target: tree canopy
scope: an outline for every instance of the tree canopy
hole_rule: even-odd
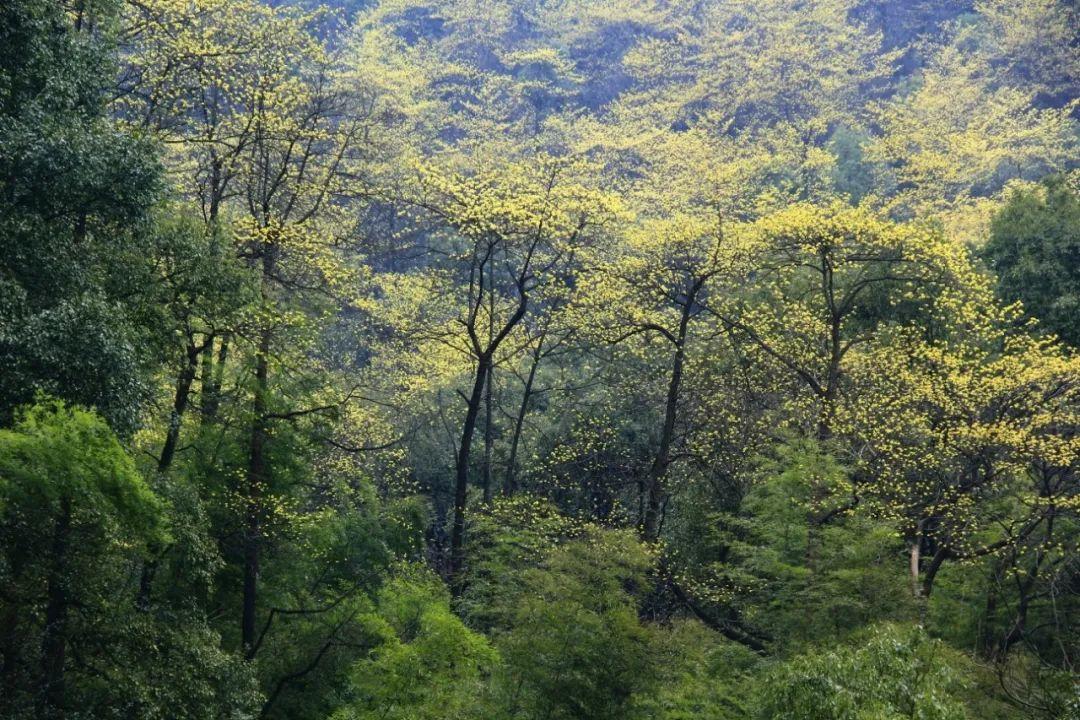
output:
[[[648,720],[787,718],[1080,718],[1080,43],[1080,10],[1068,0],[716,0],[7,0],[0,9],[0,717],[41,718]]]

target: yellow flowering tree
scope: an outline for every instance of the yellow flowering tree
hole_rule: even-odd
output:
[[[453,521],[451,535],[451,572],[459,571],[465,530],[473,441],[495,365],[519,354],[528,346],[522,335],[526,326],[533,326],[573,279],[582,249],[597,241],[603,229],[619,211],[619,204],[611,194],[590,187],[587,165],[542,154],[532,160],[480,159],[472,170],[432,163],[416,166],[416,178],[404,200],[430,229],[424,240],[437,257],[433,270],[445,280],[427,286],[432,290],[421,297],[427,307],[425,327],[418,328],[419,336],[448,350],[450,362],[467,366],[467,389],[461,394],[466,406],[455,448]]]
[[[632,351],[646,356],[656,353],[652,341],[660,342],[661,372],[665,379],[662,418],[656,437],[656,449],[643,483],[644,509],[641,519],[642,536],[649,542],[658,539],[662,508],[667,498],[666,478],[675,453],[687,365],[692,359],[693,345],[715,331],[706,311],[711,296],[737,277],[744,277],[750,255],[737,232],[727,232],[719,211],[706,208],[696,212],[686,211],[672,216],[646,219],[634,224],[621,238],[618,246],[597,257],[592,279],[574,305],[584,331],[602,342],[614,345],[631,341],[639,343]]]

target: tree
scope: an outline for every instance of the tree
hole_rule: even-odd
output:
[[[760,0],[754,4],[692,0],[391,0],[289,0],[12,0],[0,10],[0,716],[69,719],[581,718],[916,717],[1064,718],[1075,714],[1080,605],[1080,372],[1076,280],[1077,10],[1066,0]]]
[[[1063,506],[1070,506],[1075,495],[1076,396],[1080,374],[1076,360],[1051,342],[1007,330],[1017,320],[1004,310],[997,319],[989,296],[982,305],[973,306],[963,325],[969,330],[942,334],[942,338],[928,341],[903,332],[869,356],[857,374],[889,378],[865,392],[863,410],[849,405],[846,425],[863,439],[861,477],[874,478],[873,483],[857,483],[856,492],[878,511],[898,521],[910,547],[910,571],[916,597],[931,594],[936,576],[946,560],[970,560],[1025,545],[1048,525],[1051,533]],[[889,415],[870,421],[865,408],[890,407]],[[982,313],[991,316],[980,321],[974,318]]]
[[[643,586],[650,559],[648,553],[627,532],[596,531],[551,552],[545,567],[527,570],[512,630],[501,639],[499,646],[505,665],[504,691],[509,714],[541,718],[625,718],[636,693],[650,693],[655,676],[648,629],[640,624],[629,588]]]
[[[580,303],[580,323],[609,344],[624,342],[633,338],[654,336],[667,346],[671,354],[665,358],[663,406],[654,455],[644,481],[644,511],[641,521],[642,537],[650,543],[658,539],[662,519],[661,512],[667,500],[666,476],[676,454],[685,369],[699,319],[705,315],[707,300],[723,282],[741,274],[740,255],[746,253],[738,238],[725,235],[722,219],[703,211],[644,221],[629,234],[611,259],[601,257]]]
[[[38,390],[99,409],[117,429],[132,431],[145,398],[149,359],[140,341],[140,329],[132,320],[130,299],[111,291],[110,280],[123,275],[118,249],[128,245],[147,250],[138,226],[157,195],[158,166],[145,138],[125,132],[106,115],[106,93],[113,67],[114,14],[110,3],[79,3],[68,12],[64,4],[34,0],[21,0],[3,5],[0,38],[0,186],[0,230],[5,248],[0,264],[0,360],[6,369],[0,382],[0,415],[9,419],[15,407],[31,401]]]
[[[765,680],[757,694],[758,717],[769,718],[781,715],[799,720],[843,720],[867,717],[922,717],[943,720],[964,720],[968,715],[962,698],[963,688],[962,672],[967,659],[915,628],[882,626],[876,629],[863,645],[797,657],[781,665]]]
[[[0,507],[4,548],[2,576],[5,592],[4,687],[9,710],[18,713],[20,703],[32,698],[40,717],[63,717],[69,704],[69,652],[100,618],[83,619],[72,615],[72,609],[94,607],[106,597],[106,607],[116,603],[116,586],[123,583],[122,565],[130,555],[144,552],[147,544],[165,539],[162,504],[139,475],[134,464],[102,419],[83,409],[66,407],[58,401],[45,400],[21,411],[11,430],[0,430]],[[25,669],[33,657],[38,657],[39,671]],[[35,639],[41,651],[32,650]]]
[[[364,186],[375,109],[363,84],[350,77],[335,48],[333,18],[325,12],[236,0],[193,3],[157,0],[129,7],[124,73],[116,108],[125,121],[153,132],[166,149],[165,161],[176,197],[194,211],[181,210],[183,229],[163,228],[166,245],[189,243],[191,255],[168,255],[163,267],[192,274],[167,276],[169,320],[178,328],[177,374],[167,391],[170,410],[157,466],[172,475],[161,482],[174,488],[194,484],[225,562],[217,569],[211,602],[238,608],[235,625],[220,627],[226,643],[251,662],[264,690],[263,716],[285,716],[327,708],[308,687],[334,688],[345,679],[346,649],[359,635],[357,603],[377,582],[390,554],[412,552],[411,544],[382,532],[383,522],[408,535],[416,517],[393,503],[375,508],[366,479],[347,458],[367,444],[342,435],[350,426],[338,422],[358,393],[335,354],[332,335],[340,330],[338,311],[355,293],[361,261],[353,254]],[[201,423],[180,433],[197,382]],[[187,462],[176,467],[175,455],[182,438],[188,440]],[[282,642],[287,628],[293,642]]]
[[[840,463],[838,446],[811,438],[771,439],[753,460],[736,507],[718,501],[707,485],[692,487],[683,503],[678,526],[668,543],[670,575],[694,610],[733,639],[760,652],[840,642],[868,623],[911,619],[915,607],[895,558],[905,550],[892,522],[860,511],[847,514],[822,527],[815,527],[818,499],[846,493],[852,470]]]
[[[369,658],[354,665],[347,706],[331,716],[335,720],[360,720],[368,718],[399,718],[413,720],[444,718],[448,713],[461,718],[484,717],[485,680],[498,664],[498,654],[483,636],[469,630],[450,610],[449,595],[439,579],[423,569],[411,567],[380,590],[377,609],[368,620],[376,641]]]
[[[202,364],[203,396],[199,399],[204,413],[209,414],[215,401],[211,389],[215,371],[210,360],[216,339],[236,333],[253,301],[253,275],[237,258],[227,230],[220,226],[208,227],[180,205],[158,208],[145,229],[145,247],[128,249],[119,259],[129,268],[128,274],[116,283],[115,292],[141,298],[133,313],[140,326],[153,328],[153,334],[146,333],[145,343],[156,348],[155,356],[175,374],[160,450],[155,451],[158,473],[168,474],[181,447],[182,430],[195,394],[194,388]],[[140,253],[145,250],[151,251],[149,257]]]
[[[984,287],[963,249],[922,223],[893,224],[866,211],[835,204],[825,210],[801,204],[756,221],[756,255],[751,267],[764,281],[752,285],[749,293],[717,298],[709,307],[720,323],[731,331],[733,340],[747,347],[754,357],[772,365],[802,389],[794,391],[810,403],[805,421],[813,423],[816,436],[824,441],[833,434],[833,415],[840,403],[855,399],[857,388],[849,386],[845,368],[862,347],[877,340],[886,325],[913,323],[932,328],[941,315],[970,300]]]
[[[463,293],[444,304],[458,314],[435,331],[441,341],[470,360],[471,390],[464,394],[466,411],[455,453],[454,510],[451,538],[451,574],[462,568],[472,444],[483,400],[484,389],[503,343],[520,324],[530,322],[542,307],[542,294],[569,282],[579,248],[591,242],[595,233],[616,208],[610,197],[580,182],[584,168],[551,156],[541,156],[529,164],[503,163],[469,176],[432,169],[421,174],[421,197],[413,202],[432,211],[457,233],[451,240],[452,273],[464,283]]]
[[[1080,347],[1080,323],[1076,320],[1080,305],[1080,221],[1080,196],[1061,178],[1046,180],[1040,188],[1015,189],[992,221],[990,238],[981,253],[998,277],[1000,296],[1008,302],[1022,302],[1026,311],[1040,320],[1043,326],[1073,347]]]
[[[719,132],[753,137],[754,132],[778,123],[793,126],[808,146],[834,123],[858,116],[861,96],[886,80],[899,53],[881,50],[881,36],[868,30],[858,19],[851,0],[818,0],[808,3],[772,0],[749,9],[738,5],[688,3],[681,23],[668,36],[644,41],[625,56],[624,63],[637,80],[640,89],[625,100],[638,112],[660,117],[653,120],[681,129],[702,124]]]

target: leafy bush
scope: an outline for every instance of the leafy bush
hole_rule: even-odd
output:
[[[890,720],[904,718],[924,720],[966,720],[969,716],[963,698],[968,661],[961,654],[927,635],[921,628],[882,624],[874,629],[864,643],[830,650],[816,650],[784,662],[767,675],[755,690],[756,716],[764,719],[783,718],[790,720]]]

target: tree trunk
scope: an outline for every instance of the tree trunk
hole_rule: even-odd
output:
[[[920,581],[920,568],[921,538],[917,537],[911,543],[909,547],[909,570],[913,597],[917,599],[921,598],[922,594],[922,587]]]
[[[832,263],[826,253],[822,251],[821,263],[822,281],[822,292],[829,311],[829,360],[822,398],[822,405],[817,434],[819,440],[828,440],[832,435],[832,427],[834,404],[839,387],[840,367],[843,352],[841,330],[843,318],[836,304]]]
[[[15,591],[5,599],[6,609],[0,621],[0,689],[1,697],[13,697],[20,690],[18,669],[22,666],[22,657],[23,647],[20,624],[25,619],[20,611],[25,607],[25,599],[20,592]],[[9,557],[9,564],[7,568],[8,578],[16,584],[23,576],[24,568],[28,562],[38,560],[31,557],[29,553],[16,550]]]
[[[671,460],[671,451],[677,416],[677,410],[684,365],[686,336],[693,300],[692,294],[684,306],[679,328],[665,404],[665,414],[657,452],[647,477],[646,504],[643,521],[642,536],[646,542],[653,542],[658,538],[660,527],[660,511],[666,495],[665,480]]]
[[[830,356],[825,385],[822,397],[822,405],[817,432],[817,439],[821,441],[829,440],[832,436],[832,429],[834,408],[839,387],[842,353],[841,324],[842,318],[834,315],[830,322]]]
[[[457,574],[462,567],[466,507],[471,448],[491,358],[487,355],[481,355],[477,363],[472,391],[467,402],[467,410],[456,461],[454,511],[453,524],[451,536],[451,559],[450,570],[452,576]]]
[[[176,383],[173,406],[170,416],[166,437],[157,467],[159,474],[167,473],[172,464],[178,443],[183,416],[189,403],[191,387],[195,378],[200,353],[205,351],[208,357],[212,341],[208,339],[201,349],[196,347],[193,338],[189,336],[186,351],[187,362],[178,375]],[[147,560],[142,567],[136,601],[136,605],[139,609],[148,610],[150,606],[153,579],[158,566],[158,560]]]
[[[170,416],[166,438],[158,464],[158,471],[163,474],[170,468],[175,455],[180,433],[182,419],[189,401],[190,391],[196,372],[200,351],[196,346],[193,338],[189,337],[186,352],[186,365],[181,369],[176,382],[173,407]]]
[[[935,579],[938,572],[950,553],[947,546],[942,543],[933,555],[923,574],[922,589],[922,595],[926,600],[931,596]]]
[[[207,222],[212,232],[217,232],[217,223],[220,210],[221,201],[224,190],[222,179],[222,160],[218,158],[215,151],[211,150],[211,155],[212,159],[211,164],[209,199],[209,205],[207,213]],[[216,96],[216,87],[214,90]]]
[[[493,365],[489,365],[486,374],[484,398],[485,409],[484,444],[483,482],[483,501],[485,505],[491,502],[494,490],[493,473],[494,420],[493,413]]]
[[[923,542],[923,521],[919,520],[916,525],[912,539],[909,545],[909,572],[912,594],[917,601],[923,598],[923,589],[920,581],[921,563],[921,558]]]
[[[243,540],[243,579],[241,637],[245,657],[250,660],[255,654],[258,583],[262,530],[263,496],[269,476],[266,455],[268,432],[269,359],[273,332],[269,324],[264,324],[260,331],[255,361],[255,384],[252,406],[252,421],[249,445],[249,460],[244,491],[246,495]],[[277,246],[271,245],[265,248],[262,257],[262,292],[264,303],[266,299],[266,286],[274,275]]]
[[[16,600],[8,602],[0,627],[0,692],[11,698],[17,690],[16,677],[16,666],[20,663],[19,612],[20,603]]]
[[[841,334],[841,325],[842,319],[833,309],[831,271],[823,271],[823,281],[827,300],[830,307],[830,357],[823,391],[820,395],[822,405],[820,411],[816,433],[816,439],[823,444],[832,438],[833,413],[839,386],[840,364],[842,355]],[[814,581],[816,577],[817,552],[820,541],[821,527],[843,512],[835,510],[826,513],[822,516],[810,516],[807,527],[805,562],[810,572],[810,580]],[[814,490],[813,497],[815,504],[826,499],[820,490]]]
[[[1031,599],[1031,593],[1038,579],[1041,568],[1046,556],[1041,544],[1035,551],[1035,556],[1025,578],[1018,583],[1018,591],[1019,595],[1016,614],[1010,629],[1002,639],[999,648],[999,657],[1004,659],[1013,644],[1023,639],[1027,626],[1028,613]],[[1051,543],[1054,530],[1055,510],[1051,508],[1047,521],[1047,528],[1044,542],[1048,545]]]
[[[224,334],[217,353],[216,363],[213,359],[212,345],[207,350],[204,356],[203,375],[201,383],[202,420],[204,424],[212,422],[216,419],[220,404],[220,393],[222,385],[224,369],[229,353],[229,334]]]
[[[541,360],[544,337],[541,336],[534,351],[531,366],[525,384],[521,401],[515,421],[511,442],[503,491],[507,496],[516,491],[516,483],[517,459],[523,426],[531,397],[536,373]]]
[[[993,559],[987,585],[986,599],[979,628],[977,650],[983,657],[992,659],[996,653],[998,639],[994,631],[994,625],[998,615],[998,598],[1001,587],[1007,574],[1006,565],[1004,558],[998,557]]]
[[[62,717],[65,700],[65,662],[67,638],[67,611],[69,603],[67,583],[67,556],[70,538],[71,520],[71,499],[65,496],[61,501],[60,512],[54,528],[47,585],[47,602],[42,643],[42,686],[40,696],[39,716],[44,718]]]
[[[267,475],[266,451],[267,431],[267,405],[269,357],[271,334],[270,328],[264,328],[261,333],[256,362],[256,384],[252,408],[253,416],[249,448],[249,460],[246,482],[245,526],[243,536],[243,588],[242,611],[242,643],[246,657],[253,658],[256,633],[256,617],[261,535],[262,502]]]

